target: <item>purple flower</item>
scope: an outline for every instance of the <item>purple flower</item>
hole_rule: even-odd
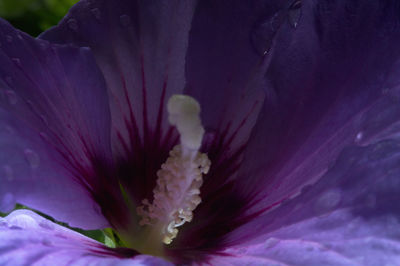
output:
[[[400,5],[396,0],[245,1],[178,1],[86,0],[78,3],[60,24],[34,39],[0,20],[0,211],[10,211],[17,202],[49,215],[74,227],[85,229],[107,229],[118,239],[116,248],[111,248],[52,222],[28,210],[17,210],[0,220],[0,265],[161,265],[165,264],[254,265],[395,265],[400,263],[400,89]]]

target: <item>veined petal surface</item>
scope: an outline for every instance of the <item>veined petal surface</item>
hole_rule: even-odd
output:
[[[304,188],[301,194],[285,202],[276,209],[246,225],[238,235],[230,235],[234,238],[246,236],[245,231],[251,234],[255,231],[259,234],[252,244],[244,242],[239,244],[234,248],[223,251],[233,256],[220,256],[213,258],[217,261],[229,265],[238,265],[247,261],[262,265],[397,265],[400,261],[400,209],[397,203],[400,199],[400,142],[398,138],[394,140],[386,140],[363,147],[353,146],[344,150],[336,162],[322,178],[315,184]]]
[[[37,40],[13,28],[6,21],[0,20],[0,128],[0,184],[0,210],[4,212],[10,211],[16,202],[27,205],[41,211],[73,226],[84,228],[100,228],[108,225],[89,192],[77,177],[78,168],[91,169],[93,155],[105,162],[109,162],[111,150],[110,139],[110,116],[104,80],[90,52],[85,48],[75,48],[67,46],[51,45],[47,41]]]
[[[365,1],[339,1],[302,1],[302,16],[296,28],[291,29],[289,24],[283,24],[277,36],[273,57],[266,77],[270,84],[266,87],[268,96],[261,111],[244,154],[244,161],[238,175],[238,192],[249,202],[248,213],[273,208],[282,201],[296,196],[303,187],[317,182],[333,163],[347,145],[359,145],[364,146],[397,136],[400,113],[399,96],[399,72],[400,52],[398,48],[400,41],[399,12],[400,8],[397,1],[378,1],[365,3]]]
[[[59,43],[70,43],[81,47],[86,46],[91,48],[98,63],[105,77],[109,90],[113,127],[114,144],[123,151],[133,147],[133,152],[138,153],[141,146],[149,147],[154,144],[156,149],[169,127],[165,113],[166,102],[171,95],[182,92],[185,85],[185,58],[191,21],[196,1],[142,1],[120,0],[115,1],[97,0],[83,0],[73,7],[59,25],[43,33],[40,38]]]

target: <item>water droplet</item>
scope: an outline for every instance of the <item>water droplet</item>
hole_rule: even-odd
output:
[[[17,33],[17,38],[21,40],[23,40],[23,38],[21,34],[19,33]]]
[[[40,117],[43,123],[47,126],[49,126],[49,124],[46,116],[42,114],[41,116],[40,114]]]
[[[306,246],[306,251],[310,252],[313,251],[314,251],[314,247],[310,246],[308,246],[307,248]]]
[[[9,223],[15,226],[22,228],[38,228],[38,225],[36,220],[30,216],[26,214],[18,214],[10,218]]]
[[[52,242],[49,240],[45,238],[46,239],[42,239],[41,244],[42,242],[42,245],[50,247],[51,246],[53,246]]]
[[[5,165],[4,167],[3,165],[3,170],[4,174],[8,181],[12,181],[14,179],[14,175],[13,170],[9,165]]]
[[[13,41],[13,37],[11,35],[7,35],[6,37],[6,41],[9,43],[11,43]]]
[[[30,109],[34,110],[35,109],[32,101],[31,100],[27,100],[25,101],[27,105],[28,105]]]
[[[58,233],[60,232],[56,233],[55,232],[54,236],[64,239],[68,239],[68,237],[62,233]]]
[[[12,58],[12,60],[17,66],[21,67],[21,62],[19,58]]]
[[[19,226],[13,225],[10,227],[8,227],[12,230],[22,230],[23,228]]]
[[[31,167],[32,168],[34,169],[38,167],[40,163],[40,158],[38,154],[30,149],[25,149],[24,152],[25,157]]]
[[[288,11],[288,15],[289,23],[293,28],[297,28],[299,20],[300,20],[302,12],[301,11],[301,7],[302,5],[301,0],[295,0],[290,6]]]
[[[101,12],[98,8],[95,8],[91,9],[91,11],[95,18],[98,20],[101,18]]]
[[[102,215],[102,212],[100,206],[97,204],[93,204],[93,208],[96,214],[101,215]]]
[[[250,39],[251,43],[257,54],[262,55],[267,53],[271,47],[274,38],[276,33],[283,21],[283,13],[279,12],[273,16],[266,20],[254,26],[250,34]]]
[[[8,102],[12,105],[16,104],[18,100],[18,99],[15,92],[10,90],[6,90],[5,93],[7,97]]]
[[[69,29],[74,30],[72,31],[77,31],[78,29],[78,23],[76,19],[71,18],[71,20],[70,18],[67,22]]]
[[[279,239],[271,237],[272,238],[268,238],[264,243],[264,248],[267,249],[271,248],[275,246],[279,243]]]
[[[49,46],[49,43],[46,41],[41,41],[39,44],[42,50],[46,50]]]
[[[47,142],[51,141],[50,140],[48,135],[44,132],[40,132],[39,135],[41,138],[43,140]]]
[[[87,0],[85,3],[86,8],[87,7],[91,7],[89,6],[93,5],[93,1],[91,0]]]
[[[54,225],[50,222],[46,221],[43,221],[39,223],[39,226],[47,230],[52,230],[54,229]]]
[[[340,203],[342,195],[341,194],[340,190],[334,189],[330,190],[329,190],[322,194],[317,201],[316,200],[315,207],[320,211],[326,211],[330,210],[334,208]]]
[[[11,211],[14,207],[16,203],[15,199],[13,194],[8,192],[9,193],[5,193],[1,199],[0,204],[0,210],[3,212],[7,212]]]
[[[355,138],[355,143],[360,144],[363,138],[363,134],[364,136],[363,132],[359,132],[359,134],[358,132]]]
[[[127,27],[129,26],[131,22],[131,18],[128,15],[124,14],[125,15],[121,15],[120,18],[120,22],[123,27]]]

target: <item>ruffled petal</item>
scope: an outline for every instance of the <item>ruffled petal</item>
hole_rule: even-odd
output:
[[[10,211],[16,202],[21,203],[50,215],[73,226],[85,228],[99,228],[108,224],[102,216],[97,205],[93,200],[81,180],[77,179],[78,166],[89,171],[92,166],[91,158],[95,157],[102,162],[110,162],[111,147],[109,134],[110,128],[110,117],[105,82],[88,49],[81,49],[51,45],[47,41],[36,40],[25,34],[14,29],[6,22],[1,19],[0,24],[0,155],[0,210],[4,212]]]
[[[114,134],[114,144],[129,152],[132,146],[134,153],[138,153],[140,145],[157,145],[147,150],[157,148],[160,144],[160,140],[169,127],[165,113],[166,101],[172,94],[182,92],[185,85],[184,68],[188,37],[195,1],[142,1],[120,0],[114,1],[98,0],[94,1],[84,0],[75,5],[59,25],[42,34],[40,38],[59,43],[70,43],[80,46],[87,46],[91,48],[104,75],[109,88]]]
[[[244,154],[245,160],[239,173],[238,192],[250,203],[246,208],[251,212],[273,207],[285,199],[293,197],[306,185],[316,182],[325,172],[345,146],[351,144],[366,145],[397,134],[400,114],[398,69],[400,54],[399,6],[397,1],[376,1],[366,4],[362,1],[302,1],[302,16],[295,30],[284,23],[277,35],[275,49],[267,77],[270,85],[266,88],[269,96],[265,103]]]
[[[274,210],[263,216],[256,219],[239,229],[230,236],[232,241],[245,250],[238,256],[259,256],[291,265],[395,265],[400,262],[400,207],[397,203],[400,199],[400,142],[398,138],[383,141],[363,147],[353,146],[344,150],[336,162],[322,178],[315,184],[304,188],[299,196],[285,202]],[[254,246],[246,243],[246,239],[259,244]]]
[[[52,222],[28,210],[18,210],[13,212],[4,218],[0,218],[0,264],[3,265],[95,265],[116,265],[120,266],[127,265],[171,265],[170,263],[159,258],[142,255],[138,255],[133,251],[124,251],[126,258],[117,250],[108,248],[93,240]]]

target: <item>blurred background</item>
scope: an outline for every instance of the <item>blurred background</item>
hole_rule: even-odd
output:
[[[60,20],[67,12],[71,6],[80,0],[0,0],[0,17],[7,20],[15,27],[35,37],[45,30],[52,26],[57,24]]]

